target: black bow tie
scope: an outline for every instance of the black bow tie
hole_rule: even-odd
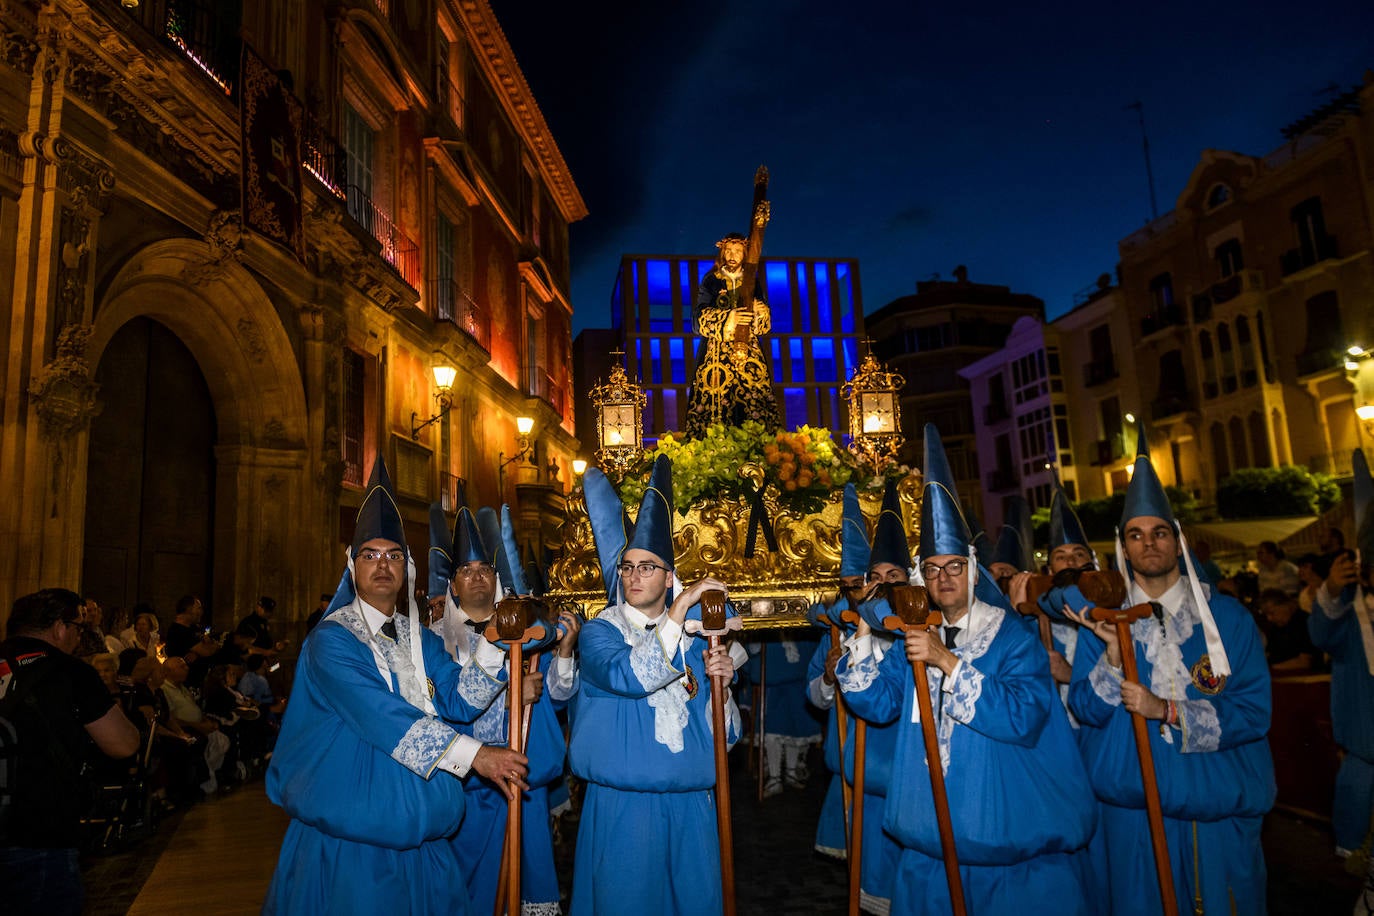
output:
[[[468,619],[464,620],[464,624],[475,632],[482,632],[486,627],[488,621],[476,621],[478,620]]]
[[[397,641],[397,634],[394,620],[389,617],[380,629],[380,633],[393,641]]]
[[[652,622],[647,624],[646,624],[644,628],[645,632],[651,632],[656,628],[657,624]]]

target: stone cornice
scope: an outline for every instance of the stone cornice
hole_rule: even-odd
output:
[[[520,131],[523,139],[538,161],[547,186],[567,222],[574,222],[587,216],[587,207],[575,185],[568,167],[538,106],[488,0],[457,0],[456,5],[475,48],[480,51],[477,57],[484,72]]]

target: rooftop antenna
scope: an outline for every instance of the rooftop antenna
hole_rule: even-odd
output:
[[[1138,116],[1142,139],[1144,157],[1150,196],[1152,222],[1158,218],[1158,211],[1152,169],[1148,136],[1143,115],[1143,103],[1138,100],[1124,107],[1128,110],[1135,110]]]

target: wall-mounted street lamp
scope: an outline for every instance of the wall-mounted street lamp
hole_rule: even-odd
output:
[[[529,455],[532,449],[532,444],[529,439],[534,423],[533,418],[521,416],[516,418],[517,431],[519,436],[518,441],[519,448],[517,452],[507,459],[503,451],[498,454],[498,492],[504,493],[504,470],[506,466]]]
[[[582,459],[574,459],[572,463],[573,472],[577,476],[584,474],[587,468],[587,462]]]
[[[848,405],[851,437],[850,450],[876,467],[894,459],[905,439],[901,433],[899,395],[905,379],[898,373],[890,371],[876,359],[870,348],[854,375],[842,388],[841,392]]]
[[[413,411],[411,418],[411,437],[413,441],[418,441],[420,431],[444,417],[450,411],[452,404],[451,393],[457,370],[453,367],[445,365],[437,365],[432,370],[436,388],[434,396],[440,408],[439,412],[422,422],[418,422],[418,413]]]
[[[1374,350],[1353,345],[1347,348],[1344,362],[1347,378],[1354,389],[1355,414],[1363,425],[1365,436],[1374,440]]]

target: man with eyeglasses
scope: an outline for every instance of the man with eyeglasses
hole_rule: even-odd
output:
[[[948,914],[951,904],[911,666],[927,665],[939,755],[946,785],[950,819],[968,913],[1002,914],[1045,911],[1086,916],[1090,912],[1072,854],[1086,846],[1094,824],[1091,793],[1072,734],[1049,677],[1046,655],[1035,633],[1022,623],[978,564],[938,433],[928,424],[925,437],[925,486],[921,510],[919,571],[932,600],[945,618],[941,628],[909,630],[902,652],[890,652],[879,662],[861,637],[838,669],[838,682],[853,710],[873,722],[895,722],[897,734],[883,827],[902,847],[892,882],[892,914]]]
[[[506,533],[490,508],[481,509],[476,520],[462,497],[451,538],[441,506],[430,506],[430,593],[441,602],[440,625],[447,647],[459,665],[466,665],[489,644],[484,632],[507,585],[516,595],[529,593],[521,571],[505,553],[503,532],[515,543],[508,508],[502,507]],[[523,794],[521,894],[522,908],[531,913],[557,911],[559,896],[548,800],[549,785],[564,775],[565,740],[554,709],[572,698],[577,688],[577,668],[574,652],[581,619],[567,611],[559,617],[564,629],[556,647],[540,654],[537,668],[522,679],[522,706],[531,706],[526,754],[529,760],[528,788]],[[484,778],[469,777],[466,783],[466,816],[452,843],[467,878],[474,912],[489,913],[495,905],[509,809],[504,788]],[[508,703],[493,701],[475,721],[457,726],[459,732],[491,746],[506,746],[509,736]],[[510,582],[498,580],[498,568],[509,572]],[[509,677],[509,659],[503,655],[501,666]]]
[[[81,596],[64,589],[47,589],[16,599],[7,622],[8,639],[0,645],[0,722],[10,728],[0,728],[0,879],[0,899],[9,913],[80,914],[83,897],[78,859],[83,794],[81,769],[92,743],[104,755],[114,759],[128,758],[138,750],[141,738],[94,670],[71,655],[80,641]]]
[[[505,787],[512,798],[525,788],[526,758],[513,750],[486,746],[459,734],[449,722],[473,720],[505,689],[500,653],[494,647],[461,669],[444,651],[440,640],[420,626],[407,580],[414,578],[400,513],[384,465],[378,458],[360,509],[346,571],[328,613],[303,645],[291,697],[267,778],[268,796],[291,816],[263,913],[468,913],[466,879],[449,840],[460,824],[465,810],[463,778],[472,770]],[[404,599],[410,613],[397,613]]]
[[[1113,624],[1092,621],[1087,612],[1072,615],[1083,625],[1070,688],[1070,706],[1079,723],[1084,759],[1101,806],[1114,914],[1158,914],[1161,905],[1131,715],[1138,712],[1147,722],[1179,912],[1265,913],[1265,865],[1260,844],[1261,820],[1275,800],[1273,765],[1266,737],[1270,722],[1270,676],[1257,626],[1248,611],[1235,599],[1211,592],[1198,573],[1150,457],[1144,426],[1118,532],[1118,556],[1123,553],[1129,605],[1151,603],[1155,613],[1130,625],[1140,682],[1124,681],[1121,651]]]
[[[628,539],[619,495],[599,470],[588,471],[584,483],[589,514],[610,605],[584,625],[580,639],[582,681],[573,716],[569,757],[573,772],[587,783],[578,835],[571,906],[571,916],[613,916],[617,914],[717,914],[723,907],[714,796],[715,775],[711,704],[712,677],[732,679],[738,662],[726,646],[708,650],[706,640],[686,632],[701,620],[687,618],[707,589],[727,590],[726,584],[708,576],[678,593],[673,572],[671,463],[660,455]],[[727,741],[732,744],[739,737],[739,713],[729,693],[725,696]]]

